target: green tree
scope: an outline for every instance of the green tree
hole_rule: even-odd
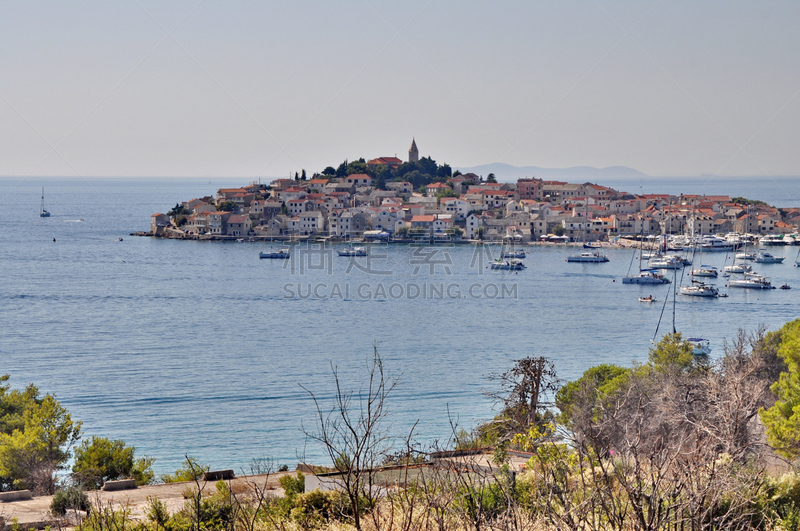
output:
[[[558,224],[553,227],[553,234],[557,236],[563,236],[565,233],[565,229],[563,225],[559,224]]]
[[[351,162],[347,165],[346,172],[347,175],[358,174],[367,174],[371,176],[372,172],[364,161],[363,159]]]
[[[488,183],[497,183],[497,180],[494,174],[493,173],[489,173],[486,181]]]
[[[105,481],[130,478],[135,479],[138,485],[149,484],[154,481],[154,474],[151,467],[155,459],[147,457],[135,458],[135,447],[125,445],[124,441],[93,436],[89,439],[82,442],[75,450],[75,458],[72,470],[73,476],[77,483],[87,489],[99,489]]]
[[[447,188],[438,193],[436,197],[437,197],[437,203],[441,203],[441,199],[447,197],[458,197],[458,193],[457,195],[453,189]]]
[[[786,364],[787,369],[780,374],[778,381],[773,384],[771,389],[778,399],[773,406],[760,412],[761,418],[766,428],[768,441],[779,453],[790,458],[800,457],[800,319],[785,324],[779,332],[768,335],[767,342],[774,338],[768,336],[778,335],[780,339],[778,354]]]
[[[562,424],[569,426],[575,408],[591,409],[592,417],[596,420],[596,410],[605,400],[613,398],[617,391],[623,387],[631,370],[611,364],[602,364],[586,370],[579,379],[569,382],[558,390],[555,399],[555,405],[561,412],[559,420]]]
[[[347,172],[348,162],[345,158],[345,161],[339,165],[335,172],[335,176],[338,177],[343,177],[347,176]]]
[[[302,169],[301,173],[301,177],[299,178],[303,181],[306,181],[307,179],[306,169]]]
[[[71,457],[71,449],[80,438],[82,423],[73,421],[68,411],[50,394],[40,397],[39,390],[31,384],[23,391],[9,390],[7,375],[0,378],[0,486],[3,490],[28,488],[39,494],[52,494],[56,487],[56,474]]]
[[[234,212],[237,207],[235,202],[229,200],[221,203],[217,205],[217,211],[226,212]]]
[[[335,175],[336,173],[336,169],[331,166],[327,166],[322,172],[322,175],[331,176]]]
[[[655,346],[650,348],[649,353],[649,365],[656,370],[665,370],[669,368],[677,368],[684,371],[687,371],[697,366],[699,361],[693,354],[693,345],[687,341],[683,340],[680,333],[666,334]]]

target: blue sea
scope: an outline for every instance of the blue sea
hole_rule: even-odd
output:
[[[373,246],[367,259],[340,258],[333,248],[293,247],[291,261],[259,260],[258,253],[270,244],[179,241],[128,236],[131,232],[149,229],[150,214],[167,211],[177,202],[214,193],[219,188],[247,183],[245,179],[128,179],[0,178],[0,374],[8,373],[15,388],[31,383],[57,396],[83,424],[85,434],[121,438],[155,459],[158,472],[175,470],[187,454],[215,468],[245,468],[252,459],[265,456],[292,466],[301,459],[325,464],[322,448],[304,435],[316,427],[311,390],[326,407],[334,393],[333,369],[347,389],[364,385],[365,368],[375,345],[398,384],[389,401],[391,432],[403,438],[416,423],[414,438],[424,444],[448,440],[453,423],[469,428],[493,415],[492,403],[482,393],[493,386],[486,376],[510,368],[516,359],[531,355],[551,357],[561,378],[572,379],[596,363],[628,364],[645,361],[660,319],[659,336],[672,330],[672,305],[640,303],[637,297],[652,293],[663,302],[671,288],[621,285],[621,280],[633,261],[633,251],[610,250],[607,264],[566,264],[567,248],[530,247],[525,271],[511,274],[487,270],[489,249],[473,246]],[[750,331],[763,324],[772,330],[799,316],[800,268],[793,268],[797,247],[772,250],[787,257],[786,264],[758,267],[777,285],[789,283],[798,289],[758,292],[725,288],[723,278],[716,283],[729,298],[694,301],[678,295],[675,314],[676,328],[688,335],[709,338],[715,357],[740,327]],[[739,195],[783,206],[800,206],[800,178],[658,179],[602,183],[632,191]],[[41,188],[52,218],[38,218]],[[725,254],[703,256],[702,262],[722,267]]]

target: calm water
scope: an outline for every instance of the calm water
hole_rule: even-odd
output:
[[[170,241],[127,236],[130,232],[148,229],[150,214],[245,180],[174,179],[44,180],[0,179],[0,300],[0,374],[10,373],[15,387],[33,382],[46,392],[54,392],[84,425],[86,434],[120,438],[155,458],[158,471],[175,469],[186,452],[217,468],[245,466],[252,458],[266,455],[292,465],[303,452],[309,460],[321,462],[321,449],[305,440],[301,425],[313,426],[313,406],[301,384],[326,399],[332,392],[331,363],[337,367],[347,386],[356,386],[376,340],[390,372],[401,381],[391,403],[393,431],[402,436],[417,419],[419,440],[447,439],[450,416],[468,427],[491,415],[491,404],[482,396],[487,374],[508,368],[514,360],[530,354],[552,357],[562,378],[574,378],[591,365],[606,362],[624,364],[645,360],[663,306],[638,303],[638,296],[651,293],[663,301],[670,289],[621,285],[632,259],[632,251],[610,251],[608,264],[566,264],[566,248],[530,248],[526,271],[514,275],[488,271],[482,249],[470,246],[446,247],[375,246],[370,259],[353,263],[329,250],[295,249],[290,263],[257,259],[262,244]],[[738,328],[777,327],[798,316],[800,290],[759,292],[732,289],[727,299],[693,300],[677,297],[677,330],[710,338],[715,355]],[[726,189],[704,192],[747,196],[787,206],[800,204],[799,180],[784,178],[773,188],[752,180],[730,180]],[[800,289],[800,269],[791,267],[798,248],[785,249],[788,264],[760,266],[776,285],[787,282]],[[51,219],[38,218],[40,187],[44,186]],[[663,181],[661,191],[680,185],[685,193],[699,193],[689,182]],[[704,256],[701,261],[722,267],[725,255]],[[668,306],[661,331],[671,330],[671,312]]]

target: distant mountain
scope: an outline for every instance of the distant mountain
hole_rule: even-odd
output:
[[[597,168],[585,166],[581,166],[566,168],[542,168],[533,166],[517,167],[503,163],[493,163],[474,167],[461,167],[453,168],[465,173],[474,173],[485,177],[490,173],[494,173],[499,182],[513,182],[520,178],[531,177],[541,178],[547,180],[561,180],[575,182],[583,182],[611,178],[627,178],[646,177],[647,175],[634,169],[622,166],[615,166],[603,168]]]

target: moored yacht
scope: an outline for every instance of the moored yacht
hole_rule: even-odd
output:
[[[495,260],[491,265],[491,270],[506,270],[517,271],[522,270],[526,268],[523,261],[519,259],[512,259],[508,260]]]
[[[579,255],[568,256],[567,261],[568,262],[599,263],[605,262],[609,261],[608,257],[598,252],[593,252],[587,251],[583,252]]]
[[[687,341],[692,344],[693,348],[692,354],[696,356],[707,356],[711,353],[710,342],[708,339],[698,338],[687,338]]]
[[[635,276],[629,276],[623,277],[622,282],[624,284],[642,284],[646,285],[669,284],[670,280],[663,275],[657,272],[657,270],[651,269],[640,271],[639,275]]]
[[[702,297],[719,297],[719,292],[716,287],[699,282],[693,282],[692,286],[683,286],[679,288],[682,295]]]
[[[338,253],[339,256],[348,257],[360,257],[367,256],[367,251],[365,247],[352,247],[352,246],[345,249],[339,250]]]
[[[278,251],[260,252],[258,257],[261,259],[287,259],[291,256],[288,248],[285,248]]]
[[[743,278],[731,279],[728,283],[729,287],[745,288],[750,289],[774,289],[774,288],[768,278],[757,274],[752,273],[750,274],[746,274]]]
[[[701,265],[699,269],[695,269],[691,271],[691,276],[696,277],[703,277],[718,278],[718,271],[716,267],[705,265]]]
[[[762,251],[757,254],[754,261],[757,263],[772,264],[778,263],[782,263],[785,257],[779,257],[775,256],[768,252]]]

